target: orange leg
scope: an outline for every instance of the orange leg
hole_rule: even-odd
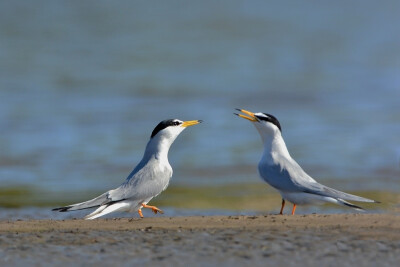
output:
[[[144,217],[142,213],[141,209],[142,208],[138,209],[138,213],[141,218],[143,218]]]
[[[282,204],[281,209],[279,214],[282,215],[283,214],[283,210],[285,205],[285,201],[286,200],[282,199]]]
[[[293,204],[292,215],[296,214],[295,213],[296,208],[296,204]]]
[[[163,214],[164,212],[160,209],[154,206],[147,205],[145,204],[141,204],[143,208],[148,208],[152,209],[152,210],[155,214],[159,213]]]

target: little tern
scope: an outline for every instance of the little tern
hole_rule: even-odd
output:
[[[84,218],[91,220],[116,211],[132,212],[137,211],[140,217],[143,218],[141,208],[150,208],[155,214],[164,212],[155,206],[146,205],[150,200],[158,195],[166,189],[172,176],[173,172],[168,160],[168,152],[172,144],[177,137],[185,128],[202,122],[201,120],[183,121],[176,119],[168,119],[160,122],[154,129],[148,142],[142,159],[125,180],[118,188],[110,190],[95,198],[88,201],[54,209],[53,210],[62,212],[86,209],[96,207],[97,209]]]
[[[296,205],[315,204],[321,204],[325,202],[333,203],[351,207],[362,211],[362,208],[346,201],[371,202],[379,203],[380,202],[339,191],[320,184],[307,174],[290,155],[283,139],[281,126],[277,118],[270,114],[264,113],[253,113],[249,111],[241,109],[236,109],[244,114],[234,114],[252,122],[260,134],[264,147],[264,151],[261,159],[258,165],[258,170],[262,179],[270,185],[279,191],[282,197],[282,204],[280,214],[283,214],[283,210],[285,205],[285,200],[293,203],[292,216],[295,213]]]

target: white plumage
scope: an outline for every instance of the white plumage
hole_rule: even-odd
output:
[[[166,189],[172,176],[173,172],[168,160],[168,152],[170,147],[179,134],[187,127],[202,122],[198,120],[192,121],[182,121],[174,119],[160,122],[153,131],[150,139],[147,144],[143,158],[126,179],[118,188],[110,190],[103,194],[93,199],[88,201],[54,209],[61,212],[85,209],[97,207],[97,209],[85,217],[85,219],[94,219],[110,213],[118,211],[131,212],[137,211],[142,218],[141,208],[150,208],[155,213],[159,212],[164,213],[155,206],[148,206],[147,204],[151,199],[159,194]]]
[[[241,109],[237,109],[247,115],[239,114],[235,115],[252,121],[259,133],[263,142],[264,150],[262,157],[258,165],[258,170],[260,175],[263,180],[279,191],[282,197],[282,205],[280,214],[282,214],[286,199],[294,204],[292,214],[295,214],[296,205],[309,204],[318,204],[328,202],[348,206],[362,211],[362,208],[346,201],[373,202],[378,202],[369,199],[346,193],[330,188],[319,183],[309,176],[289,154],[281,133],[281,126],[279,122],[273,115],[264,113],[254,113]]]

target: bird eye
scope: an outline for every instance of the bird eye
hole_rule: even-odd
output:
[[[180,123],[179,121],[178,121],[176,121],[172,124],[176,126],[181,124]]]

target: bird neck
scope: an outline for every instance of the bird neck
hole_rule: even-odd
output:
[[[158,136],[151,138],[146,147],[146,149],[143,157],[143,161],[147,161],[151,159],[152,158],[154,158],[158,160],[166,160],[168,163],[168,154],[170,147],[174,141],[175,139],[170,138],[156,137]]]
[[[146,147],[143,158],[142,159],[139,163],[132,171],[127,178],[127,180],[131,179],[133,175],[134,175],[142,168],[152,160],[157,160],[158,164],[165,165],[169,165],[168,156],[169,149],[171,145],[175,139],[162,138],[158,137],[155,137],[150,139],[146,146]]]
[[[274,135],[264,135],[260,133],[264,146],[264,150],[262,159],[265,160],[272,162],[274,161],[274,157],[277,157],[275,156],[290,158],[290,155],[280,131],[276,131]]]

